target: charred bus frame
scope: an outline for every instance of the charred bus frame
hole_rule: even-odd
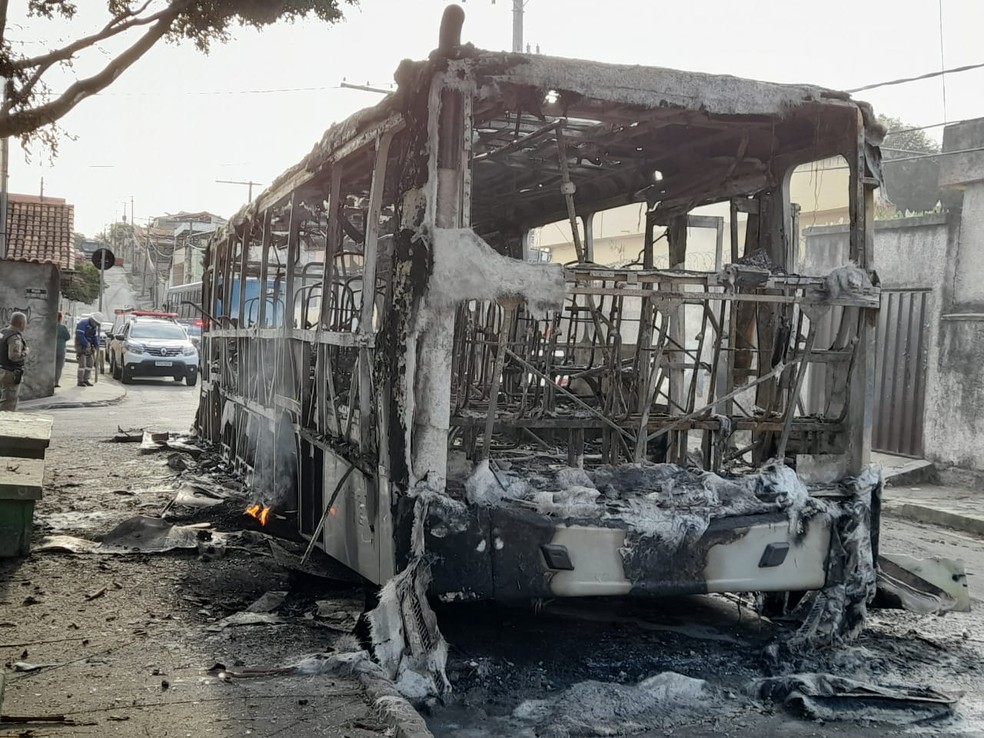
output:
[[[766,464],[797,466],[814,499],[834,500],[859,517],[844,479],[858,479],[868,464],[872,410],[874,328],[879,300],[872,262],[873,194],[880,180],[879,129],[868,107],[832,90],[675,71],[476,50],[450,39],[426,61],[401,65],[396,93],[330,129],[305,159],[287,171],[214,238],[206,261],[204,310],[214,316],[204,333],[200,434],[221,447],[249,475],[257,501],[297,518],[299,532],[371,582],[384,582],[425,551],[433,558],[432,592],[453,597],[506,599],[632,593],[817,590],[830,582],[836,520],[829,514],[793,531],[784,499],[757,510],[709,512],[704,528],[673,548],[625,522],[626,500],[596,501],[598,514],[562,504],[552,512],[507,492],[514,479],[565,469],[648,467],[655,461],[702,467],[702,485]],[[796,166],[842,155],[850,171],[850,253],[853,265],[831,275],[795,275],[797,239],[788,183]],[[645,202],[645,242],[638,264],[616,270],[593,263],[593,217],[598,211]],[[697,225],[691,210],[712,203],[728,203],[731,226],[714,272],[687,270],[688,225]],[[222,285],[248,277],[284,285],[284,320],[275,326],[262,295],[255,322],[245,313],[218,315]],[[557,220],[568,223],[578,260],[570,265],[532,264],[526,258],[529,231]],[[466,491],[477,470],[490,473],[503,494],[487,505]],[[823,376],[826,395],[819,411],[804,407],[804,386],[811,376]],[[818,343],[817,325],[833,320],[833,341]],[[669,268],[655,268],[655,254],[665,236]],[[638,490],[661,512],[676,515],[648,488]]]

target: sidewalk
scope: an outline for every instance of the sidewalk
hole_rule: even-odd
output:
[[[885,514],[924,524],[942,526],[978,536],[984,536],[984,490],[970,485],[938,485],[939,475],[932,463],[924,460],[873,452],[872,463],[881,466],[886,485],[883,494],[882,510]]]
[[[936,471],[933,463],[923,459],[919,459],[872,451],[871,456],[871,462],[881,467],[886,484],[893,487],[908,486],[918,486],[921,482],[926,484],[936,481]]]
[[[872,463],[881,466],[886,485],[883,494],[882,510],[885,514],[924,524],[941,526],[984,537],[984,489],[976,489],[971,486],[937,484],[939,476],[933,464],[925,460],[872,452]]]
[[[48,397],[19,401],[18,410],[29,411],[86,407],[100,407],[117,404],[125,398],[126,390],[119,382],[112,380],[108,374],[102,375],[93,387],[80,387],[76,385],[74,373],[66,371],[62,386],[55,389],[55,394]]]
[[[944,486],[930,484],[910,487],[888,487],[883,492],[883,510],[886,514],[926,524],[943,526],[978,536],[984,537],[984,506],[982,502],[984,490],[961,487]]]

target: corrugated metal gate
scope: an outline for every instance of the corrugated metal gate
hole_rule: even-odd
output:
[[[927,340],[928,333],[926,324],[931,290],[927,288],[883,289],[877,334],[872,439],[872,450],[888,453],[917,457],[923,454],[923,418],[926,388]],[[829,412],[829,388],[840,381],[846,381],[846,376],[836,377],[825,368],[811,367],[805,401],[806,412]],[[835,308],[818,323],[818,344],[827,346],[833,341],[836,327],[840,324],[843,308]]]
[[[877,451],[919,457],[923,454],[923,422],[926,388],[927,343],[927,313],[930,289],[883,289],[877,337],[874,415],[872,433],[872,448]]]

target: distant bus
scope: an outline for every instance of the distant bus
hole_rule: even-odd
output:
[[[182,321],[189,320],[207,321],[211,318],[219,319],[226,318],[237,320],[239,316],[240,286],[241,279],[232,279],[228,310],[221,295],[216,301],[217,313],[210,316],[201,312],[202,300],[202,281],[173,287],[168,290],[164,308],[177,314]],[[283,285],[279,280],[269,279],[267,289],[266,326],[271,327],[282,325],[284,313],[283,292]],[[259,319],[260,283],[259,278],[247,278],[243,297],[244,301],[244,325],[249,326],[255,325]]]

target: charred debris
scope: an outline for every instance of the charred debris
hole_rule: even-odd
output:
[[[834,643],[858,633],[876,590],[881,477],[869,466],[874,340],[880,293],[872,259],[873,195],[880,182],[880,129],[869,106],[827,88],[484,50],[459,43],[453,12],[430,59],[399,66],[396,93],[329,129],[313,150],[235,217],[211,244],[205,264],[202,396],[196,428],[249,479],[257,515],[289,511],[301,536],[387,593],[372,623],[375,631],[399,632],[406,648],[375,654],[395,678],[408,663],[445,690],[440,634],[423,592],[449,600],[537,601],[557,597],[754,592],[771,608],[797,607],[803,624],[796,637]],[[850,170],[850,263],[826,275],[799,275],[797,210],[789,200],[789,177],[794,167],[840,155]],[[645,237],[639,257],[618,268],[595,264],[593,221],[600,212],[633,203],[641,206]],[[966,601],[894,565],[895,601],[945,612]],[[535,262],[528,234],[555,222],[568,230],[577,258],[569,264]],[[715,233],[713,270],[690,269],[688,243],[707,227]],[[693,212],[717,203],[728,219]],[[260,296],[246,300],[243,284],[258,283]]]

